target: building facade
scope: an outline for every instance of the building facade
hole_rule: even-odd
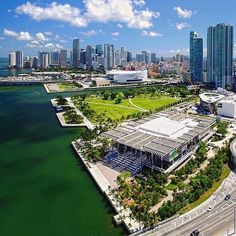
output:
[[[191,78],[193,83],[198,83],[203,82],[203,39],[198,37],[198,34],[195,32],[191,31],[190,34],[190,72]]]
[[[212,83],[215,87],[226,88],[227,86],[231,86],[232,81],[233,65],[233,26],[222,24],[218,24],[215,26],[209,26],[207,34],[207,82]]]
[[[15,53],[16,57],[16,68],[19,69],[24,67],[23,52],[22,51],[18,51]]]
[[[75,68],[79,68],[80,64],[80,44],[79,39],[73,39],[73,43],[72,56],[72,66]]]
[[[60,60],[59,61],[61,69],[62,68],[66,68],[67,66],[67,50],[63,49],[64,50],[60,50]]]
[[[12,68],[16,66],[16,54],[17,53],[13,52],[9,54],[9,67]]]

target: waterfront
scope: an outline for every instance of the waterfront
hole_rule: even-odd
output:
[[[27,74],[31,72],[31,70],[29,69],[17,69],[19,70],[14,69],[10,69],[6,68],[8,67],[8,59],[6,58],[0,58],[0,77],[17,76],[19,74],[23,74],[27,73]]]
[[[112,219],[113,211],[103,195],[101,194],[72,149],[70,144],[73,139],[79,136],[80,129],[75,128],[69,129],[65,129],[61,128],[54,113],[50,104],[50,100],[54,95],[47,95],[42,86],[31,86],[29,87],[5,87],[0,89],[0,130],[1,134],[0,139],[0,148],[1,152],[0,161],[1,176],[0,187],[0,221],[1,235],[6,236],[18,236],[25,235],[29,236],[66,235],[95,235],[124,235],[123,229],[115,227]]]

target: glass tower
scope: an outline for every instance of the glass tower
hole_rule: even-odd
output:
[[[209,26],[207,34],[207,82],[212,84],[216,87],[226,88],[227,86],[231,86],[232,82],[233,64],[233,26],[222,24],[218,24],[215,26]]]
[[[190,70],[191,78],[193,83],[199,83],[203,81],[203,39],[198,37],[198,34],[195,32],[191,31],[190,34]]]

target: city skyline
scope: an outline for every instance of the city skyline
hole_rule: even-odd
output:
[[[3,23],[0,28],[0,57],[6,57],[12,51],[23,50],[26,54],[31,56],[36,55],[38,51],[43,50],[65,49],[70,50],[72,38],[79,38],[81,43],[81,48],[86,48],[86,45],[93,45],[105,43],[114,44],[116,49],[124,45],[129,50],[135,53],[143,50],[147,50],[157,52],[158,56],[172,56],[178,53],[185,54],[189,54],[188,46],[189,44],[189,31],[196,31],[204,41],[204,56],[206,56],[207,26],[223,23],[234,25],[236,22],[232,20],[233,12],[233,0],[226,3],[212,1],[202,4],[198,4],[198,1],[191,2],[187,1],[169,1],[168,3],[139,0],[130,1],[126,0],[118,1],[110,0],[105,4],[104,0],[99,1],[100,7],[99,15],[96,9],[98,1],[90,0],[74,2],[70,0],[51,3],[51,1],[44,1],[44,3],[36,3],[19,0],[17,1],[4,3],[0,11],[3,18]],[[227,15],[219,14],[223,8],[227,8]],[[207,17],[210,10],[211,12],[211,17]]]

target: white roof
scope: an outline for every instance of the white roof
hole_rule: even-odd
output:
[[[217,102],[225,97],[224,95],[210,92],[206,92],[208,93],[203,93],[199,95],[201,100],[208,103],[213,103]]]
[[[190,124],[193,126],[197,125],[197,123],[192,121],[191,119],[187,119],[180,123],[180,122],[164,117],[159,117],[155,119],[154,119],[143,124],[138,127],[139,131],[157,136],[163,137],[167,137],[175,139],[179,137],[190,130],[191,129],[186,126]]]
[[[113,70],[111,71],[107,71],[107,74],[113,74],[111,75],[116,74],[135,74],[145,72],[141,70],[137,71],[132,71],[118,70]]]

